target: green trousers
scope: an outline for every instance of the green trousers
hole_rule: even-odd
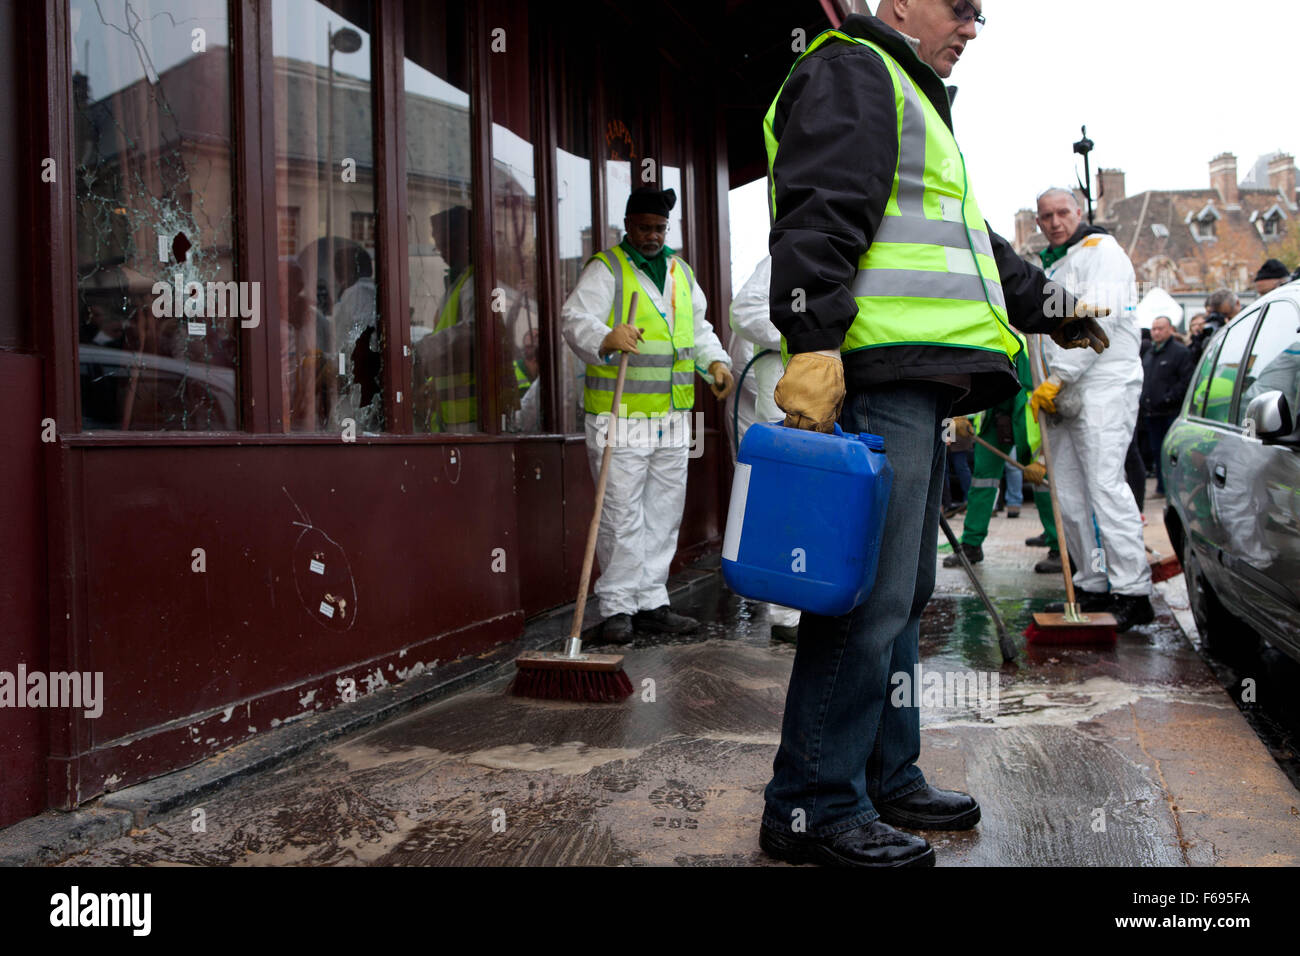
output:
[[[962,544],[974,547],[980,547],[987,536],[991,517],[1006,463],[992,452],[977,443],[974,449],[974,465],[961,539]],[[986,412],[979,435],[983,440],[1010,455],[1012,448],[999,441],[996,423],[999,414],[1010,414],[1013,422],[1015,458],[1023,464],[1028,464],[1033,460],[1025,424],[1023,407],[1018,411],[1009,411],[1005,403]],[[1058,539],[1047,487],[1036,487],[1034,498],[1050,548],[1055,551],[1058,547]]]

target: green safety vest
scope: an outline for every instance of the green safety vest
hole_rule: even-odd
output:
[[[521,396],[526,393],[533,380],[529,377],[523,360],[517,359],[514,363],[514,370],[516,378],[516,382]]]
[[[476,381],[475,372],[472,368],[432,377],[438,400],[438,411],[430,418],[429,427],[430,432],[441,432],[448,426],[477,422]],[[471,278],[472,270],[467,268],[453,285],[441,307],[432,334],[442,332],[458,324],[461,318],[461,296],[467,282]]]
[[[694,322],[692,298],[693,278],[690,270],[680,258],[673,256],[668,276],[672,281],[674,322],[670,332],[665,315],[660,312],[641,284],[636,270],[622,248],[617,246],[592,256],[610,269],[615,281],[615,292],[607,324],[612,328],[626,319],[632,294],[640,291],[634,323],[645,336],[638,345],[639,354],[630,354],[621,403],[629,415],[660,417],[674,410],[690,410],[694,404]],[[586,365],[584,408],[590,414],[611,413],[618,369],[618,364]]]
[[[995,351],[1014,359],[1021,346],[1009,326],[1004,294],[987,225],[967,182],[964,159],[952,133],[927,96],[918,89],[901,64],[876,43],[829,29],[818,36],[794,63],[831,41],[855,43],[873,50],[883,61],[892,78],[896,105],[899,158],[890,195],[879,230],[858,263],[858,271],[851,290],[859,310],[840,349],[842,353],[878,347],[918,344]],[[772,214],[776,217],[774,168],[779,146],[773,129],[780,90],[764,118]],[[782,338],[783,357],[789,354]]]

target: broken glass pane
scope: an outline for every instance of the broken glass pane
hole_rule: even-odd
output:
[[[90,430],[234,430],[240,427],[237,383],[238,329],[260,323],[262,303],[257,283],[236,282],[229,27],[226,0],[133,0],[129,3],[100,0],[70,0],[77,237],[79,349],[83,429]]]

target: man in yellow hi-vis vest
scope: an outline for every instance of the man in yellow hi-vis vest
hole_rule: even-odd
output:
[[[859,866],[933,865],[934,853],[926,840],[898,829],[967,829],[979,822],[979,804],[967,794],[931,788],[916,763],[920,754],[919,688],[910,687],[918,660],[919,621],[935,582],[945,423],[951,416],[988,408],[1019,390],[1013,359],[1021,347],[1008,325],[1052,334],[1065,345],[1106,348],[1093,312],[1020,258],[986,226],[953,134],[946,77],[985,21],[978,0],[881,0],[876,18],[854,15],[810,43],[781,87],[764,121],[773,214],[771,316],[791,357],[774,396],[791,428],[880,434],[895,473],[873,591],[862,605],[838,619],[803,613],[772,781],[767,786],[759,844],[771,855],[787,861]],[[805,550],[811,563],[819,543],[812,539]]]
[[[684,507],[695,375],[707,376],[718,399],[725,399],[734,388],[729,357],[705,317],[707,301],[690,267],[665,244],[668,216],[676,200],[675,191],[644,188],[633,191],[626,204],[624,241],[591,257],[562,310],[564,337],[587,364],[584,387],[585,428],[593,478],[598,475],[606,441],[614,444],[597,542],[601,575],[594,589],[604,618],[603,637],[610,642],[627,643],[635,629],[652,633],[689,633],[697,627],[696,620],[670,610],[666,583]],[[631,353],[620,410],[611,408],[621,352]],[[633,326],[624,325],[633,293],[639,293]]]

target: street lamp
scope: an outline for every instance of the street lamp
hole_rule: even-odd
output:
[[[334,176],[333,162],[334,148],[334,111],[333,107],[334,81],[333,57],[336,50],[341,53],[353,53],[359,50],[362,44],[362,38],[356,30],[345,26],[336,32],[327,23],[327,65],[327,173],[326,218],[327,271],[326,286],[330,294],[330,308],[332,313],[334,304],[334,252],[332,206],[332,199]]]
[[[1073,144],[1074,153],[1084,156],[1084,178],[1080,185],[1087,201],[1087,210],[1088,220],[1090,225],[1094,223],[1093,201],[1091,186],[1089,155],[1095,146],[1094,142],[1087,137],[1086,126],[1081,127],[1082,139]]]

